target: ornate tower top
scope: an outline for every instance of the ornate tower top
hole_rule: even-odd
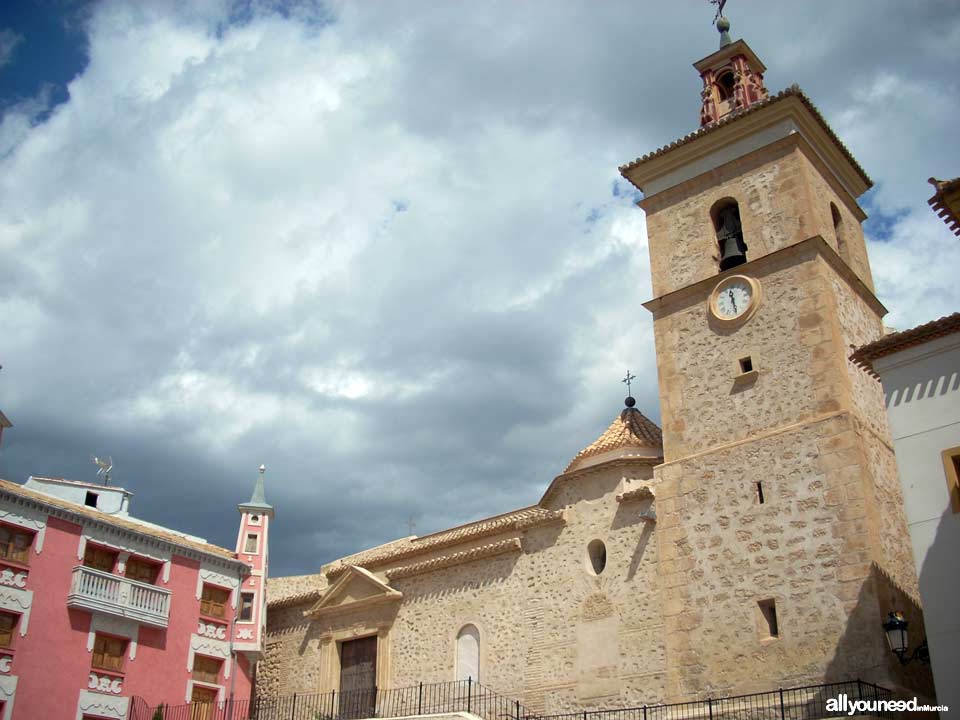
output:
[[[720,34],[720,50],[694,64],[703,81],[701,116],[700,125],[705,126],[767,98],[768,94],[763,81],[764,65],[743,40],[732,41],[729,34],[730,21],[718,13],[716,26]]]
[[[264,482],[265,465],[260,465],[259,471],[252,496],[249,502],[239,505],[238,508],[241,513],[255,512],[273,517],[274,509],[265,499]]]

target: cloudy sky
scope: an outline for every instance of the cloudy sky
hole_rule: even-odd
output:
[[[13,422],[0,451],[0,477],[21,482],[31,474],[94,480],[90,454],[112,454],[115,482],[135,491],[134,513],[233,547],[239,502],[248,498],[260,462],[268,465],[267,494],[277,509],[271,556],[273,574],[309,573],[331,558],[406,534],[411,515],[420,534],[533,503],[576,451],[596,438],[622,406],[624,371],[633,370],[640,409],[659,421],[651,320],[640,304],[651,297],[644,217],[617,167],[696,128],[700,83],[691,63],[717,49],[707,1],[375,1],[286,4],[247,2],[6,2],[0,10],[0,405]],[[726,6],[734,37],[744,37],[768,66],[767,85],[773,92],[798,82],[877,183],[863,203],[879,297],[891,310],[886,323],[903,328],[958,310],[960,243],[930,211],[928,176],[958,176],[960,6],[955,1],[731,2]]]

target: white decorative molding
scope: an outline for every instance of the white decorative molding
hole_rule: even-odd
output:
[[[253,640],[254,638],[253,628],[248,627],[246,628],[240,627],[242,628],[237,628],[237,640]]]
[[[0,609],[20,614],[19,633],[21,637],[25,636],[27,632],[33,596],[33,591],[12,587],[8,588],[0,588]]]
[[[126,569],[126,565],[130,557],[130,552],[123,551],[119,553],[117,561],[117,574],[125,574]]]
[[[90,672],[88,680],[88,689],[102,693],[111,693],[117,695],[122,694],[122,678],[108,675],[99,675],[94,672]]]
[[[35,554],[40,554],[42,550],[47,522],[47,515],[27,509],[22,509],[18,512],[14,512],[10,510],[0,509],[0,521],[35,531],[36,535],[34,539],[33,546]]]
[[[151,543],[130,537],[124,537],[117,533],[113,533],[99,527],[84,525],[83,533],[78,544],[77,559],[82,562],[87,542],[92,542],[96,544],[116,550],[120,553],[118,571],[123,572],[127,560],[131,554],[143,557],[162,564],[162,571],[161,576],[164,584],[169,582],[171,559],[171,552],[167,550],[159,550]]]
[[[198,574],[196,590],[196,597],[199,601],[202,596],[202,587],[205,582],[222,587],[230,589],[230,597],[231,607],[236,609],[237,599],[237,593],[240,583],[238,577],[223,574],[202,565]]]
[[[0,585],[24,589],[26,586],[27,573],[23,571],[16,572],[13,570],[5,567],[0,573]]]
[[[225,690],[224,686],[204,683],[200,683],[199,686],[217,691],[217,702],[220,703],[224,702],[225,698]],[[191,702],[194,682],[191,678],[187,683],[186,688],[186,702]]]
[[[192,633],[191,638],[187,667],[188,672],[192,672],[195,654],[199,654],[207,656],[220,658],[224,660],[224,677],[229,679],[231,670],[231,658],[230,643],[225,640],[220,640],[203,637]]]
[[[129,698],[109,695],[84,689],[80,691],[76,716],[76,720],[82,720],[84,714],[92,714],[106,718],[115,718],[119,720],[123,720],[127,717]]]
[[[130,641],[128,645],[128,656],[131,661],[135,660],[137,651],[139,624],[133,620],[111,616],[99,613],[93,613],[87,639],[87,651],[92,653],[95,643],[95,634],[99,632],[126,638]]]
[[[11,668],[12,657],[8,655],[0,658],[0,672],[5,674],[10,672]]]
[[[11,720],[12,716],[18,680],[18,676],[0,676],[0,699],[3,703],[3,715],[2,720]]]
[[[227,640],[226,626],[212,623],[207,623],[201,620],[198,623],[198,635],[205,638],[223,640]]]

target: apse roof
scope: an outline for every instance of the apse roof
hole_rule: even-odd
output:
[[[632,448],[641,448],[657,450],[656,455],[662,454],[662,434],[660,428],[634,407],[626,407],[598,439],[578,453],[566,468],[565,473],[582,464],[584,460],[609,453],[616,450],[626,450]]]

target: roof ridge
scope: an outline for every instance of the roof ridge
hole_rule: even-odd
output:
[[[794,83],[776,94],[754,103],[745,108],[739,109],[680,138],[619,167],[620,174],[625,177],[627,172],[669,151],[693,141],[741,118],[789,97],[796,97],[808,108],[830,137],[838,146],[846,159],[850,162],[869,188],[873,186],[873,182],[846,146],[839,138],[809,97],[802,90],[798,84]]]
[[[848,357],[851,361],[873,373],[872,361],[879,358],[917,344],[960,331],[960,311],[955,313],[930,321],[903,331],[891,333],[858,348]]]

